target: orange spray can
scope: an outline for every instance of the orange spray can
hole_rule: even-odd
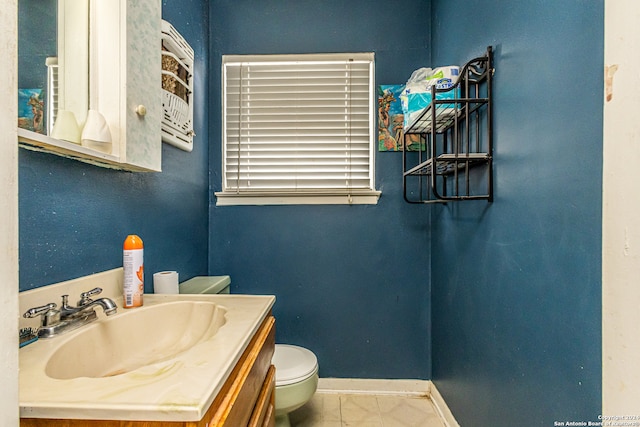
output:
[[[128,308],[139,307],[143,305],[144,282],[144,267],[143,254],[144,248],[142,240],[138,235],[129,235],[125,240],[123,245],[124,293],[124,298],[123,307]]]

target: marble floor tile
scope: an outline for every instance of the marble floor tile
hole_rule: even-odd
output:
[[[445,425],[440,419],[431,401],[424,397],[388,395],[350,394],[316,393],[312,399],[304,406],[290,414],[290,418],[292,427],[444,427]]]
[[[381,427],[383,427],[382,421],[379,410],[376,395],[340,395],[340,413],[343,426]]]
[[[316,393],[307,404],[290,414],[290,420],[293,427],[342,427],[340,412],[340,399],[338,395],[332,394],[326,394]]]
[[[430,400],[425,398],[413,398],[393,396],[378,396],[378,402],[384,426],[405,427],[443,426],[443,425]]]

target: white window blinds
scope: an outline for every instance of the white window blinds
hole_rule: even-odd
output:
[[[374,96],[373,53],[359,54],[237,56],[223,56],[223,194],[327,194],[350,195],[374,190],[373,154]]]

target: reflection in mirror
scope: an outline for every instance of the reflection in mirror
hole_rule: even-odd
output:
[[[18,49],[18,83],[19,127],[45,134],[50,125],[47,121],[45,103],[47,96],[47,62],[54,60],[57,56],[57,0],[19,0]]]
[[[50,135],[59,109],[71,111],[79,123],[83,123],[88,110],[89,88],[89,0],[19,0],[18,9],[18,81],[19,127],[42,134]]]

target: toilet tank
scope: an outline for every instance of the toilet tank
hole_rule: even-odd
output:
[[[181,283],[179,286],[179,294],[230,294],[230,276],[225,275],[223,276],[198,276]]]

